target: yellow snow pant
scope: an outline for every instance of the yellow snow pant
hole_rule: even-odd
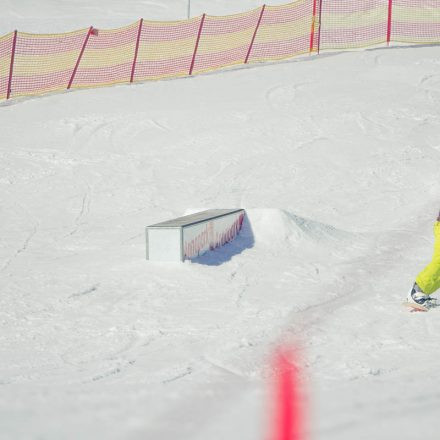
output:
[[[416,282],[423,292],[428,295],[434,292],[440,288],[440,222],[436,221],[434,225],[434,238],[435,236],[434,252],[432,260],[420,274],[416,277]]]

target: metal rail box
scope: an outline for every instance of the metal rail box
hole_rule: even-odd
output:
[[[147,226],[146,231],[146,240],[147,260],[158,261],[181,261],[198,257],[208,251],[221,246],[233,240],[241,229],[245,214],[244,209],[212,209]]]

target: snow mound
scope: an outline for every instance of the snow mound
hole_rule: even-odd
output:
[[[251,230],[256,244],[270,245],[274,247],[303,245],[308,244],[322,246],[327,244],[332,245],[338,241],[345,241],[352,238],[353,234],[345,231],[339,230],[330,225],[302,217],[282,209],[247,209],[246,211],[249,221]]]

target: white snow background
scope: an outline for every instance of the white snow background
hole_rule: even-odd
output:
[[[440,204],[440,46],[333,53],[224,71],[188,78],[66,93],[0,104],[0,439],[40,439],[263,440],[267,432],[269,357],[279,340],[302,346],[302,368],[309,402],[308,431],[312,440],[439,440],[440,376],[440,313],[410,313],[400,305],[419,270],[431,259],[432,226]],[[110,28],[145,19],[172,20],[185,18],[188,4],[183,0],[88,1],[84,0],[1,0],[0,35],[16,29],[28,32],[62,32],[90,26]],[[162,264],[145,261],[144,226],[200,209],[246,207],[249,219],[238,240],[192,263]],[[260,6],[258,1],[192,0],[193,13],[227,14]]]

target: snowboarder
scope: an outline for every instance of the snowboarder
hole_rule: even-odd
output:
[[[436,305],[437,299],[430,296],[433,293],[440,288],[440,212],[434,225],[434,236],[435,240],[434,247],[434,253],[431,262],[419,273],[411,290],[408,295],[407,300],[408,305],[422,309],[427,309]]]

